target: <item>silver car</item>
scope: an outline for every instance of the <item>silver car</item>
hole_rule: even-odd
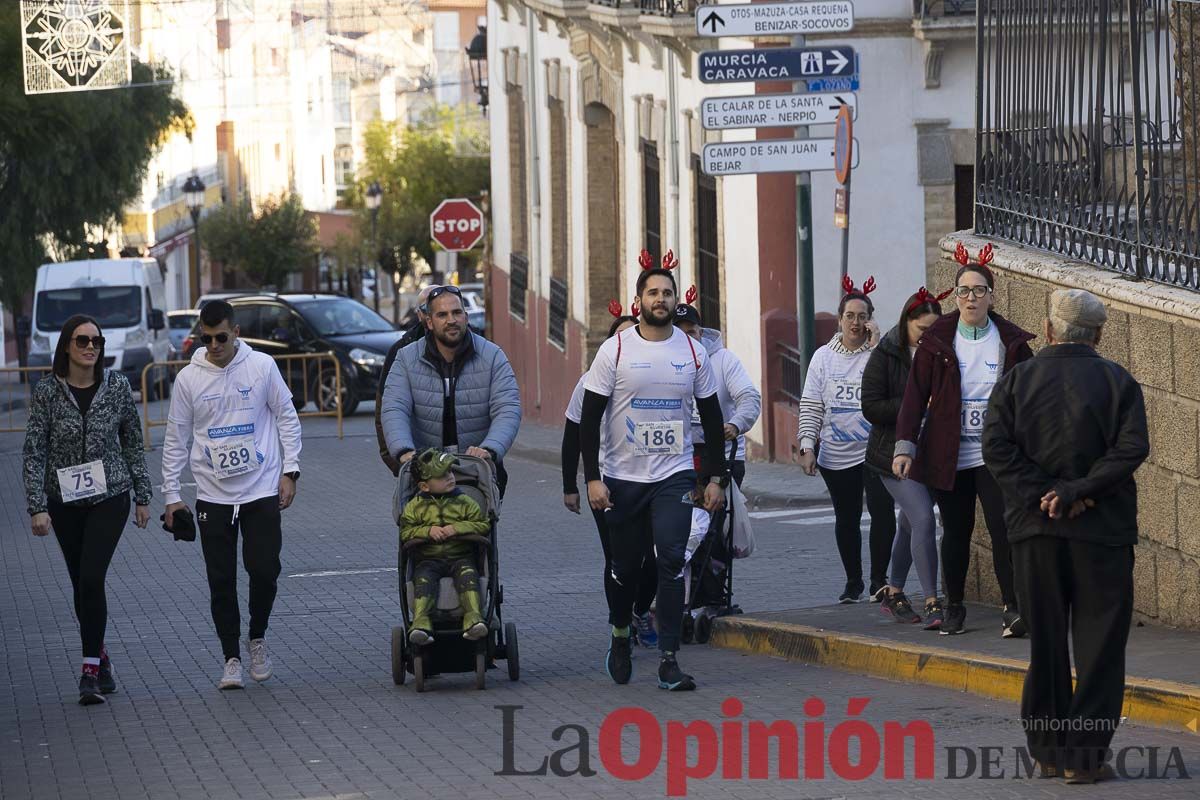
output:
[[[173,311],[167,312],[167,328],[172,350],[171,360],[182,358],[184,341],[193,329],[199,317],[199,310],[195,309]]]

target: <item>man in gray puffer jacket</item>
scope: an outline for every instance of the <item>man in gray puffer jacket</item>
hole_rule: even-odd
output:
[[[458,287],[446,286],[431,291],[428,300],[429,332],[424,339],[400,349],[389,372],[382,402],[381,421],[389,453],[403,464],[417,451],[430,447],[455,447],[469,455],[491,459],[497,464],[497,477],[502,493],[508,480],[502,461],[517,436],[521,420],[520,392],[515,375],[505,353],[496,345],[470,332]]]

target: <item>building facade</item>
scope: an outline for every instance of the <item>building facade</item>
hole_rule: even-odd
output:
[[[560,420],[571,390],[610,327],[609,300],[629,306],[643,248],[659,257],[669,249],[679,258],[680,292],[695,284],[705,325],[718,328],[764,392],[764,417],[749,435],[752,456],[792,459],[799,377],[793,352],[797,340],[795,175],[789,174],[710,177],[699,166],[705,143],[789,137],[791,129],[705,131],[698,112],[703,98],[790,91],[790,84],[702,84],[697,75],[701,50],[780,46],[787,40],[700,39],[696,34],[695,6],[666,0],[492,0],[487,18],[492,152],[492,238],[489,305],[493,335],[513,359],[530,417],[552,423]],[[938,238],[970,221],[974,133],[974,29],[972,4],[890,0],[861,7],[854,32],[809,40],[809,44],[850,44],[858,52],[856,137],[861,155],[854,174],[849,271],[860,283],[872,274],[882,290],[874,297],[881,328],[894,326],[904,299],[925,282],[927,261],[936,257]],[[840,232],[833,225],[834,178],[832,171],[812,173],[814,284],[817,312],[836,312],[840,291]],[[832,137],[832,125],[811,127],[812,138]]]

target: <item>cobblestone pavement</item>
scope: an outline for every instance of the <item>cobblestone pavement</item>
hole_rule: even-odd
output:
[[[1012,780],[1020,734],[1009,706],[947,691],[876,680],[698,646],[686,647],[680,661],[700,680],[700,692],[672,695],[654,689],[652,653],[640,651],[631,686],[616,687],[600,666],[608,642],[599,573],[599,546],[591,520],[562,510],[556,469],[528,461],[511,459],[512,483],[500,530],[506,618],[521,631],[522,680],[511,684],[500,670],[490,673],[487,692],[475,691],[469,676],[438,677],[425,695],[390,683],[388,639],[397,618],[394,527],[388,522],[391,484],[377,457],[368,414],[358,414],[339,442],[327,421],[306,422],[300,493],[285,517],[284,572],[268,638],[277,670],[271,681],[229,694],[216,691],[220,654],[208,614],[207,591],[198,543],[176,543],[162,531],[128,528],[109,574],[109,643],[122,689],[104,706],[82,709],[74,701],[79,642],[69,602],[69,582],[54,540],[31,537],[20,482],[20,434],[0,434],[0,798],[190,798],[459,797],[470,791],[500,798],[664,797],[667,789],[666,756],[646,780],[628,783],[612,777],[599,758],[599,730],[605,715],[623,706],[645,707],[661,721],[721,720],[720,701],[735,696],[746,705],[742,720],[806,720],[804,702],[815,695],[825,702],[826,739],[844,718],[849,697],[872,698],[862,717],[878,731],[885,720],[929,720],[937,734],[935,781],[885,781],[882,765],[865,780],[775,780],[720,779],[692,780],[687,787],[690,798],[1196,797],[1192,780],[1141,780],[1081,789],[1050,781]],[[823,604],[841,587],[830,525],[792,526],[774,517],[758,520],[759,553],[738,565],[738,601],[749,611]],[[513,712],[512,767],[529,772],[555,750],[576,744],[577,728],[552,736],[558,726],[576,724],[588,733],[592,778],[504,774],[502,705],[522,706]],[[1115,745],[1159,746],[1159,773],[1176,746],[1190,775],[1200,774],[1200,737],[1130,726],[1119,733]],[[1003,747],[1001,780],[947,779],[946,747]],[[626,728],[624,758],[636,760],[632,728]],[[1146,766],[1148,754],[1130,758],[1131,767]],[[159,472],[157,451],[149,455],[153,475]],[[574,752],[564,758],[566,771],[578,763]]]

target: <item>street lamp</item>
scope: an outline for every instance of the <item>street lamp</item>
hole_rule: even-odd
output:
[[[197,174],[193,173],[185,182],[182,188],[186,205],[189,211],[193,224],[196,253],[195,268],[190,276],[189,287],[191,294],[192,304],[199,298],[200,292],[201,253],[200,244],[200,237],[198,224],[202,210],[204,206],[206,187],[204,183]]]
[[[377,246],[377,219],[382,200],[382,189],[378,181],[373,181],[365,193],[365,204],[370,213],[372,229],[371,244],[376,266],[373,290],[374,298],[374,309],[378,314],[379,308],[379,289],[380,279]]]
[[[481,18],[477,34],[473,37],[466,50],[473,86],[479,97],[479,103],[485,114],[489,102],[488,95],[487,62],[487,35],[486,18]]]

